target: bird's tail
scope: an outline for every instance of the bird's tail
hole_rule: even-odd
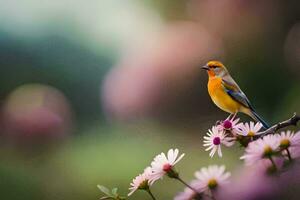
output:
[[[263,127],[266,129],[270,128],[271,127],[267,124],[269,123],[267,123],[253,110],[251,110],[250,116],[255,120],[261,123],[262,123]]]

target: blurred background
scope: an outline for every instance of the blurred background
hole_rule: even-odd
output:
[[[216,1],[202,0],[79,0],[73,1],[1,0],[0,8],[0,192],[3,199],[22,200],[98,199],[102,195],[95,185],[100,184],[110,187],[118,187],[121,193],[126,195],[132,178],[142,172],[156,154],[175,147],[186,153],[186,157],[179,163],[178,168],[185,180],[191,179],[195,170],[212,163],[224,164],[232,171],[243,165],[238,158],[243,152],[238,146],[224,151],[224,159],[215,158],[210,159],[202,146],[202,137],[216,120],[224,119],[228,115],[214,106],[207,93],[207,75],[199,68],[209,60],[216,59],[223,62],[262,116],[271,123],[288,118],[295,112],[300,113],[300,7],[299,1],[267,1],[233,0]],[[153,187],[153,193],[161,199],[170,199],[183,188],[180,184],[166,178]],[[136,192],[131,199],[148,199],[142,192]],[[244,121],[250,121],[248,117],[240,115]]]

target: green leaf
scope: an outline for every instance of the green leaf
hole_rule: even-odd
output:
[[[108,196],[112,196],[109,189],[104,186],[100,185],[97,186],[100,190],[101,191]]]
[[[118,192],[117,194],[118,188],[113,188],[111,192],[114,196],[118,196]]]

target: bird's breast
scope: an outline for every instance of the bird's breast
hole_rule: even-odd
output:
[[[215,100],[219,98],[220,96],[220,99],[223,95],[224,91],[222,84],[222,79],[220,78],[210,78],[208,84],[208,90],[209,94],[214,102],[216,103]]]
[[[214,91],[222,88],[222,79],[218,77],[214,77],[216,78],[210,78],[208,82],[208,88],[209,92],[214,92]]]
[[[240,104],[232,99],[227,93],[225,90],[225,89],[222,84],[222,79],[218,77],[213,77],[215,78],[210,78],[208,84],[208,91],[210,96],[212,100],[218,107],[227,112],[232,113],[238,112],[240,108]]]

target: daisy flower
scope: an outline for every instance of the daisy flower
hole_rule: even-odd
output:
[[[193,183],[194,188],[201,193],[207,191],[208,189],[212,190],[217,188],[218,187],[227,183],[229,178],[231,174],[228,172],[225,173],[225,166],[223,165],[221,166],[213,165],[206,168],[201,168],[201,170],[195,172],[195,175],[197,179]]]
[[[203,146],[208,147],[204,150],[207,151],[211,151],[209,155],[211,157],[213,157],[216,152],[218,152],[219,157],[222,157],[221,144],[223,144],[226,146],[230,146],[234,144],[234,139],[230,137],[226,137],[225,133],[221,130],[220,130],[215,126],[213,126],[211,130],[208,131],[207,136],[204,136],[204,142]]]
[[[149,183],[152,184],[157,180],[161,178],[162,178],[166,173],[169,177],[174,178],[179,175],[178,174],[178,173],[174,171],[173,166],[177,163],[183,158],[185,154],[182,154],[179,156],[178,157],[179,151],[178,149],[172,150],[174,149],[170,149],[167,154],[167,156],[163,153],[160,154],[155,157],[151,164],[152,173],[149,179]]]
[[[256,135],[260,135],[259,134],[260,129],[264,126],[259,122],[258,121],[255,125],[255,123],[251,121],[250,123],[241,124],[239,127],[239,130],[237,132],[239,135],[252,137]]]
[[[280,133],[282,134],[277,135],[280,145],[280,146],[282,149],[286,149],[286,148],[300,145],[300,132],[296,133],[296,134],[293,132],[289,130],[285,132],[284,131]]]
[[[239,128],[242,124],[243,123],[238,123],[240,119],[238,118],[234,119],[235,116],[234,115],[231,119],[230,116],[229,116],[223,121],[222,121],[217,125],[218,129],[225,132],[225,131],[229,131],[233,133],[234,134],[236,134],[239,129]]]
[[[240,158],[244,160],[245,160],[246,164],[249,165],[254,164],[262,159],[269,158],[275,153],[279,146],[279,142],[277,136],[273,135],[268,135],[261,138],[250,143],[249,144],[245,150],[245,154]]]
[[[148,182],[149,178],[152,173],[152,171],[150,167],[147,167],[142,174],[140,174],[136,177],[135,177],[130,185],[132,186],[129,188],[130,192],[129,192],[128,196],[132,195],[135,191],[139,189],[143,190],[147,190],[149,188],[149,184]]]
[[[295,133],[289,130],[285,132],[281,132],[281,134],[280,135],[276,135],[279,142],[279,145],[282,150],[286,150],[287,151],[282,153],[285,153],[283,154],[289,156],[290,160],[291,158],[291,154],[293,154],[293,157],[297,157],[296,153],[297,154],[298,154],[300,145],[300,132]]]

